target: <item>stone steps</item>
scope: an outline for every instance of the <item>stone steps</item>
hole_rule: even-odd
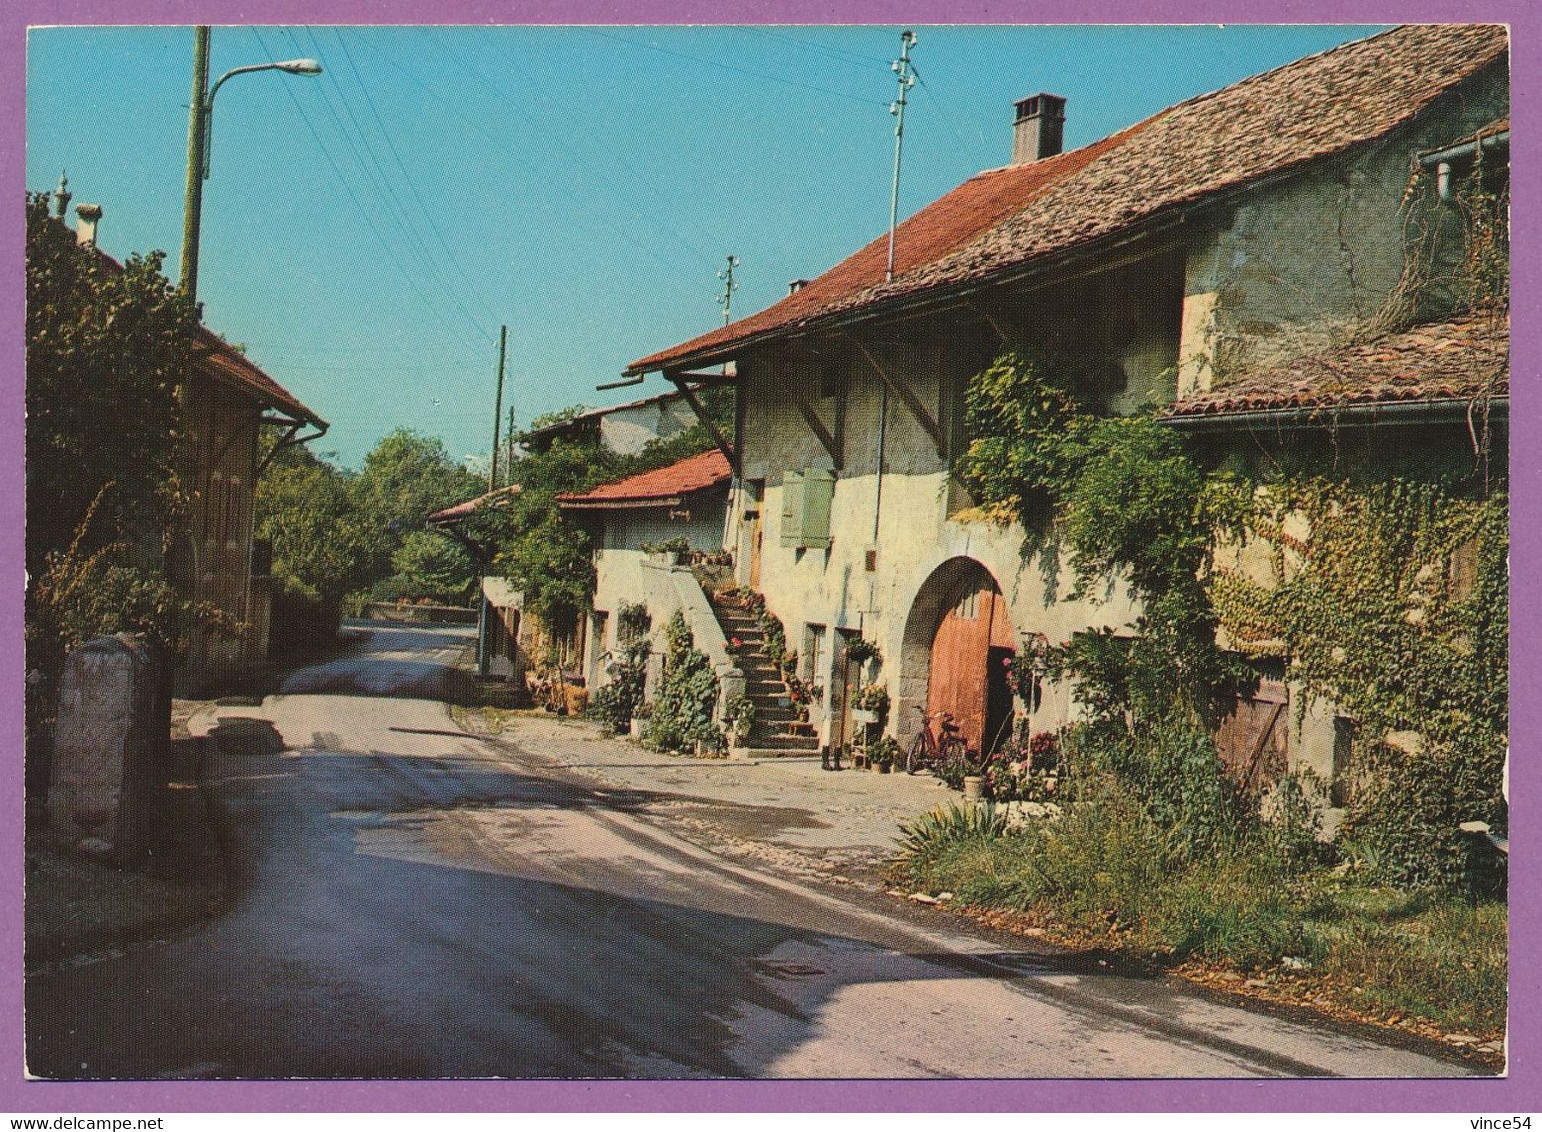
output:
[[[799,717],[780,672],[764,655],[765,634],[756,615],[714,600],[712,607],[726,638],[730,641],[730,652],[746,679],[745,695],[755,704],[756,718],[748,746],[748,755],[756,758],[809,757],[819,752],[819,740],[813,726]]]

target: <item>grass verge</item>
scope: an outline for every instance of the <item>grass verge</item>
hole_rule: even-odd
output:
[[[896,869],[912,887],[931,893],[952,892],[954,902],[996,917],[997,926],[1028,926],[1072,944],[1099,946],[1212,982],[1234,984],[1367,1022],[1402,1026],[1459,1045],[1479,1046],[1503,1038],[1507,998],[1507,908],[1502,902],[1472,903],[1458,896],[1405,891],[1375,884],[1347,871],[1315,867],[1283,869],[1265,847],[1243,846],[1230,853],[1183,863],[1170,851],[1169,832],[1158,827],[1136,806],[1105,798],[1095,805],[1077,806],[1058,820],[1011,831],[954,807],[910,827]]]

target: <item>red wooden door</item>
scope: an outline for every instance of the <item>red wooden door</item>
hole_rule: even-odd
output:
[[[944,710],[953,713],[970,748],[977,751],[988,738],[989,712],[988,675],[991,646],[1001,641],[1011,645],[1011,630],[1003,599],[994,581],[983,568],[971,574],[958,588],[956,598],[941,620],[933,639],[928,697],[928,712],[934,715]]]

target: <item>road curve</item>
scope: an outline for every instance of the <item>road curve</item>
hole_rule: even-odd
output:
[[[1088,1077],[1451,1076],[1466,1070],[1438,1059],[1208,1001],[1160,982],[1086,972],[1055,956],[1011,949],[965,930],[934,930],[718,859],[639,815],[649,791],[602,789],[554,771],[540,752],[460,734],[443,703],[423,696],[439,695],[465,631],[395,628],[372,635],[351,657],[297,672],[259,708],[222,708],[205,720],[211,739],[209,781],[227,817],[238,892],[226,916],[179,937],[35,973],[28,979],[28,1069],[38,1076],[75,1079],[217,1077]]]

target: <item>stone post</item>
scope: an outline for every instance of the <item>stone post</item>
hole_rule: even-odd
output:
[[[61,679],[48,805],[50,836],[64,848],[124,861],[143,850],[156,788],[165,772],[171,704],[163,686],[164,656],[144,641],[128,634],[94,639],[73,650],[67,657]]]

